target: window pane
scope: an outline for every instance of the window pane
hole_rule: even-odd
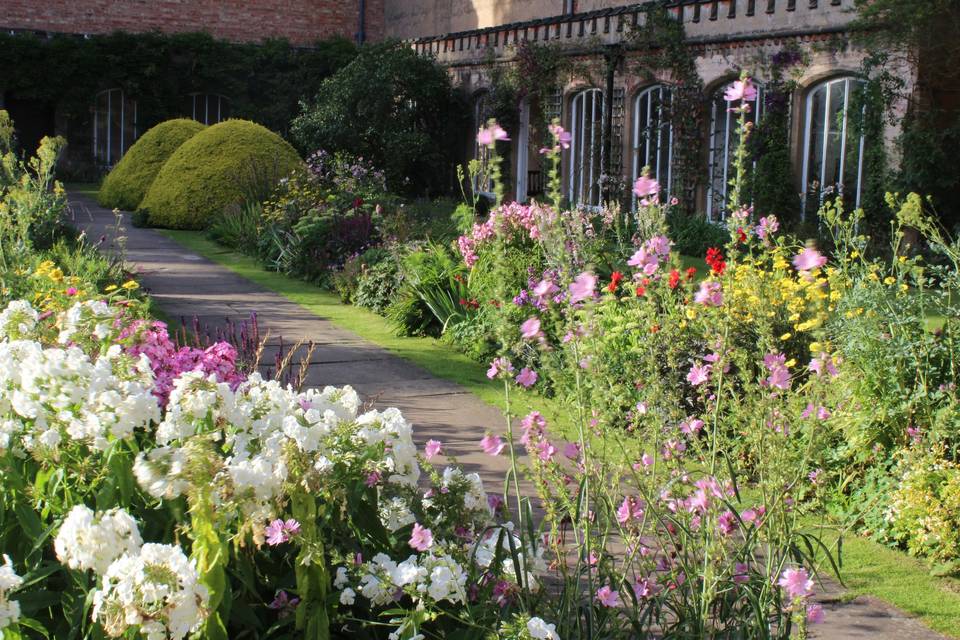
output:
[[[671,178],[672,140],[672,129],[669,119],[670,102],[672,94],[668,87],[658,85],[641,92],[636,98],[634,108],[634,155],[633,178],[634,182],[641,174],[644,167],[649,167],[650,175],[661,184],[662,194],[665,198],[669,198]]]
[[[707,208],[708,218],[712,220],[724,219],[727,210],[730,182],[735,179],[735,162],[740,143],[739,126],[740,113],[730,111],[730,107],[738,107],[739,103],[726,102],[725,93],[730,84],[726,84],[717,89],[711,101],[711,129],[709,143],[708,195]],[[756,86],[756,98],[748,104],[750,108],[746,115],[747,122],[755,123],[762,114],[763,100],[762,87]]]
[[[599,179],[602,172],[601,151],[601,143],[603,127],[603,93],[597,89],[590,89],[582,92],[575,96],[571,104],[571,127],[572,139],[568,177],[568,197],[572,205],[599,206],[601,198]]]

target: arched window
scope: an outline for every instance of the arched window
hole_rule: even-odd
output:
[[[650,174],[661,186],[661,196],[665,201],[669,201],[672,178],[673,129],[669,117],[669,109],[672,98],[671,88],[663,85],[653,85],[640,93],[635,97],[633,116],[633,168],[632,181],[636,181],[645,166],[650,168]]]
[[[567,175],[567,195],[572,206],[599,206],[601,202],[600,178],[602,171],[602,160],[601,155],[603,128],[603,92],[598,89],[588,89],[576,94],[571,103],[571,124],[570,131],[572,136]]]
[[[230,114],[229,100],[225,97],[218,94],[204,93],[196,93],[188,95],[188,102],[186,114],[193,119],[204,124],[209,125],[218,123],[229,118]]]
[[[481,128],[485,127],[492,116],[492,110],[489,104],[489,91],[481,91],[475,95],[474,100],[473,118],[474,124],[473,133],[474,147],[473,158],[486,163],[490,153],[490,149],[476,141],[476,134]],[[482,194],[492,199],[495,198],[493,180],[487,175],[479,175],[475,178],[473,187],[475,192]]]
[[[727,211],[730,182],[735,177],[734,160],[740,143],[739,126],[739,114],[730,110],[741,105],[725,101],[725,92],[732,83],[721,85],[713,94],[710,103],[710,124],[707,193],[707,216],[709,220],[715,221],[724,219]],[[748,104],[747,121],[756,123],[762,115],[763,105],[763,89],[758,85],[754,85],[756,89],[756,98]]]
[[[134,142],[138,136],[137,119],[137,101],[127,98],[121,89],[111,89],[97,93],[93,113],[93,153],[95,161],[106,166],[111,166],[117,162]]]
[[[815,86],[807,95],[804,113],[803,163],[802,174],[804,189],[804,213],[818,206],[821,200],[834,194],[852,196],[854,207],[860,207],[863,164],[864,138],[856,120],[850,115],[857,116],[854,110],[857,93],[863,86],[863,81],[853,77],[844,77],[827,81]],[[815,203],[807,203],[809,197],[815,198]]]

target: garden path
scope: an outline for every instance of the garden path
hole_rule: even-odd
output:
[[[262,334],[268,329],[271,337],[262,361],[272,365],[281,335],[287,345],[300,339],[316,342],[307,384],[313,386],[349,384],[379,408],[397,407],[415,427],[415,439],[421,447],[429,438],[443,441],[445,453],[453,455],[467,470],[479,472],[489,491],[501,487],[508,462],[504,457],[490,457],[479,452],[478,442],[487,430],[500,430],[502,414],[457,384],[434,377],[421,368],[295,304],[190,251],[156,231],[130,227],[128,214],[123,216],[124,252],[130,267],[138,273],[139,282],[171,319],[196,317],[207,327],[223,326],[228,320],[238,323],[257,313]],[[944,638],[903,613],[871,597],[844,598],[841,586],[829,585],[827,591],[820,599],[826,611],[826,623],[815,627],[813,637],[834,640],[937,640]],[[94,241],[105,236],[107,246],[116,248],[118,236],[115,215],[82,194],[69,195],[74,222]]]

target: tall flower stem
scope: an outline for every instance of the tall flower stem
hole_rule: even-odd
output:
[[[296,561],[295,573],[300,603],[296,611],[296,629],[303,633],[301,637],[319,640],[326,640],[330,638],[330,623],[327,600],[330,580],[326,565],[325,550],[318,526],[319,516],[316,498],[302,490],[296,490],[291,497],[291,510],[294,517],[301,525],[300,535],[301,545]]]

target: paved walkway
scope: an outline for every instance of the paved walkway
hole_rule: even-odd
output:
[[[488,490],[501,488],[508,461],[480,454],[477,443],[487,430],[502,430],[503,419],[499,410],[483,402],[459,385],[434,377],[425,370],[319,317],[276,293],[268,291],[229,270],[187,250],[180,245],[153,230],[132,228],[124,215],[126,258],[138,275],[141,284],[172,319],[197,317],[206,326],[222,326],[228,319],[240,323],[256,312],[262,330],[273,336],[264,355],[264,363],[271,364],[281,335],[287,345],[302,339],[317,343],[307,384],[313,386],[350,384],[380,408],[397,407],[415,426],[415,439],[421,447],[429,438],[443,441],[446,453],[454,455],[466,469],[480,473]],[[827,612],[825,623],[815,628],[814,637],[832,640],[939,640],[943,638],[902,613],[873,598],[863,597],[844,603],[840,588],[833,588],[821,598]],[[76,222],[93,241],[102,236],[115,239],[115,216],[83,195],[71,195],[70,200]]]

